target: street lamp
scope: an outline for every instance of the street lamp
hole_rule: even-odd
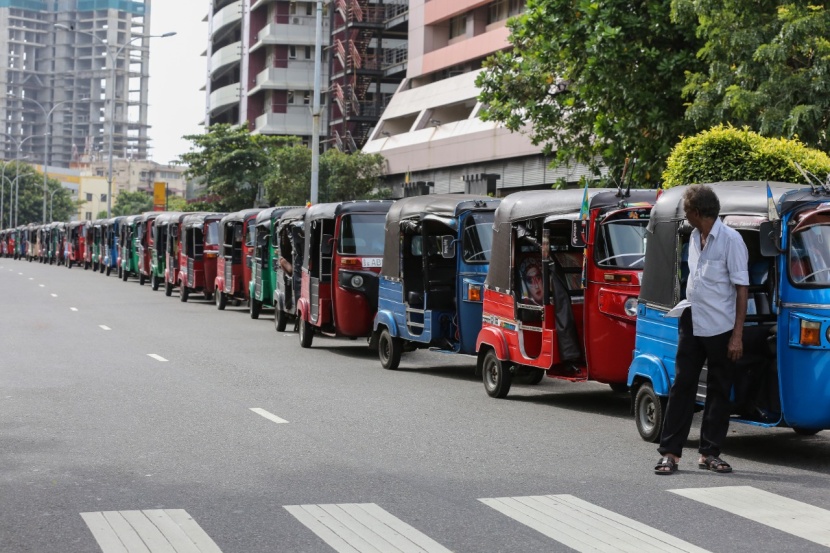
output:
[[[12,187],[14,183],[11,178],[5,176],[5,166],[8,164],[4,164],[3,174],[0,174],[0,229],[4,228],[3,225],[3,200],[5,192],[4,188],[5,182],[8,182],[10,186],[10,204],[11,202],[11,197]],[[11,228],[11,209],[10,212],[9,221],[9,225]]]
[[[18,223],[19,193],[19,168],[21,159],[20,155],[23,144],[27,141],[40,136],[47,136],[51,133],[47,133],[40,135],[34,135],[26,137],[19,141],[12,136],[6,133],[0,133],[14,141],[17,146],[17,153],[15,161],[16,168],[14,204],[14,227],[16,227]]]
[[[141,38],[166,38],[176,35],[176,32],[169,32],[158,35],[138,35],[133,37],[125,43],[116,49],[116,45],[111,44],[93,33],[76,29],[64,24],[56,23],[54,27],[62,30],[86,35],[103,44],[106,48],[106,54],[109,59],[110,65],[110,81],[112,84],[112,96],[110,99],[110,116],[108,130],[109,137],[108,154],[108,171],[107,218],[111,218],[111,204],[113,172],[113,146],[115,129],[114,126],[116,94],[115,95],[116,83],[116,63],[119,56],[123,50],[129,46],[132,42]]]
[[[53,215],[53,197],[55,193],[60,191],[64,188],[61,187],[52,191],[50,194],[50,212],[49,210],[50,218],[50,222],[54,222]]]
[[[46,224],[46,196],[48,189],[47,181],[48,177],[48,163],[49,141],[50,132],[47,132],[44,144],[43,171],[44,176],[43,181],[43,224]],[[22,97],[18,97],[9,92],[9,96],[34,103],[43,111],[47,131],[51,131],[50,120],[53,113],[56,109],[65,104],[70,103],[69,101],[64,101],[56,103],[48,112],[45,107],[39,102],[31,98]]]

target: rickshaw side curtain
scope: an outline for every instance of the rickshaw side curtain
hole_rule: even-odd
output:
[[[675,299],[680,296],[674,294],[679,285],[678,264],[678,253],[676,236],[679,230],[679,223],[675,221],[663,221],[649,226],[649,235],[647,241],[647,253],[642,276],[640,300],[649,303],[668,308],[674,307]]]

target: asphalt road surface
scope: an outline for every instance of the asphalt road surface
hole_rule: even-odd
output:
[[[613,393],[607,386],[546,380],[536,386],[514,386],[507,400],[490,399],[473,373],[473,358],[420,352],[405,355],[399,371],[384,371],[364,342],[316,338],[311,350],[301,350],[296,333],[276,333],[270,311],[252,321],[243,305],[221,312],[194,294],[187,304],[144,286],[89,271],[0,259],[0,550],[4,553],[172,552],[287,553],[374,552],[538,553],[560,551],[701,551],[740,553],[767,551],[827,552],[830,542],[830,431],[804,438],[789,430],[732,425],[723,456],[736,468],[732,475],[719,475],[696,468],[697,424],[677,475],[655,476],[651,469],[660,455],[637,435],[627,395]]]

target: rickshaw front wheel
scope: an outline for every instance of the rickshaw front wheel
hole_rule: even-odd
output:
[[[189,292],[190,292],[187,286],[182,285],[181,289],[180,290],[180,301],[183,302],[187,302],[189,297]]]
[[[278,302],[275,308],[275,327],[277,332],[284,332],[287,326],[288,318],[288,314],[280,308]]]
[[[215,297],[215,304],[218,310],[224,310],[227,304],[227,297],[224,292],[217,291]]]
[[[312,344],[314,331],[311,323],[303,319],[299,319],[299,338],[301,347],[306,348],[310,348]]]
[[[139,284],[142,286],[144,286],[146,279],[145,275],[143,273],[139,273]]]
[[[249,306],[250,319],[258,319],[262,309],[262,302],[255,299],[256,298],[251,298]]]
[[[665,407],[665,399],[658,397],[655,393],[651,384],[647,382],[641,385],[637,391],[634,408],[636,425],[639,433],[644,441],[655,443],[659,440],[661,434],[664,417]]]
[[[165,295],[169,297],[172,295],[173,286],[172,285],[169,281],[165,281]]]
[[[160,281],[158,277],[154,274],[152,275],[151,276],[151,286],[153,291],[157,291],[158,290],[160,285]]]
[[[816,434],[822,430],[820,429],[814,428],[792,427],[793,431],[797,434],[803,436],[811,436]]]
[[[111,274],[111,270],[113,269],[109,266],[106,267],[106,271],[105,273],[108,278]]]
[[[401,359],[403,347],[402,340],[397,337],[393,337],[387,328],[383,326],[378,341],[378,353],[380,362],[383,368],[389,370],[397,370]]]
[[[485,355],[482,364],[482,374],[485,390],[490,397],[499,398],[505,398],[508,394],[511,386],[512,376],[508,366],[500,360],[498,358],[494,350],[489,349]]]

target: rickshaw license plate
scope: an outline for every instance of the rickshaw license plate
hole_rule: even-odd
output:
[[[361,263],[363,268],[374,267],[378,267],[378,268],[382,267],[382,263],[383,259],[381,258],[361,258]]]

